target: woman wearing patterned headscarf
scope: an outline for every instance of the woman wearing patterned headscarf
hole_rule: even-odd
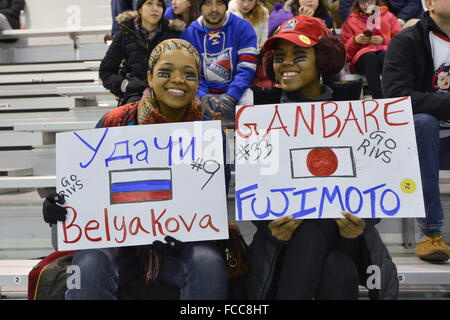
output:
[[[224,261],[214,242],[195,242],[183,243],[168,236],[164,239],[168,242],[155,241],[151,246],[107,248],[77,251],[73,261],[81,270],[81,289],[67,289],[65,299],[113,299],[122,297],[119,289],[134,279],[138,279],[134,287],[142,287],[139,283],[157,280],[158,286],[153,282],[153,295],[159,298],[202,299],[225,299],[227,295],[227,277]],[[200,59],[198,52],[189,42],[179,39],[171,39],[161,42],[150,54],[147,77],[149,87],[145,91],[140,101],[127,104],[113,110],[104,115],[96,127],[109,127],[203,120],[203,108],[196,94],[199,85]],[[49,222],[64,221],[66,210],[54,203],[56,194],[46,198],[44,205],[44,219]],[[134,294],[131,298],[142,298],[142,296]]]
[[[202,120],[203,114],[203,109],[199,100],[196,95],[199,82],[200,62],[200,58],[198,52],[189,42],[179,39],[170,39],[160,43],[151,53],[148,62],[147,83],[149,87],[144,91],[142,99],[138,102],[129,104],[108,113],[101,119],[98,125],[104,127],[108,127],[115,124],[118,116],[124,121],[128,121],[126,125],[133,124],[148,124],[166,122],[197,121]],[[182,84],[174,84],[170,81],[172,73],[166,70],[161,71],[156,67],[160,61],[162,56],[169,57],[176,54],[183,54],[183,59],[175,62],[185,63],[184,67],[189,75],[185,79],[181,79]],[[182,106],[179,107],[170,107],[175,104]],[[172,69],[176,67],[171,66]]]

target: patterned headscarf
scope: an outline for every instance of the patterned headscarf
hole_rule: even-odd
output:
[[[192,55],[196,63],[198,72],[200,73],[201,67],[201,63],[200,56],[197,50],[189,42],[182,39],[178,39],[174,38],[175,39],[169,39],[164,41],[160,43],[155,47],[150,55],[148,68],[151,73],[155,65],[159,59],[162,54],[163,53],[171,50],[175,50],[179,49],[184,51]]]

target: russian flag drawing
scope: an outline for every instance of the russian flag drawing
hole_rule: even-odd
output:
[[[134,169],[110,171],[109,173],[110,179],[110,198],[111,204],[134,203],[141,202],[172,200],[172,176],[170,168],[147,168],[145,169]]]

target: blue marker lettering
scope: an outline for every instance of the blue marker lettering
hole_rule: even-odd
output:
[[[286,196],[286,192],[293,191],[296,189],[294,188],[285,188],[281,189],[271,189],[271,192],[281,192],[285,200],[285,206],[282,212],[278,213],[274,212],[275,211],[270,210],[270,213],[277,217],[281,217],[285,215],[285,214],[289,208],[289,199],[287,195]]]
[[[236,191],[235,194],[236,194],[235,199],[236,197],[236,205],[238,216],[238,220],[242,220],[242,204],[243,200],[245,200],[251,198],[255,196],[255,193],[242,197],[240,196],[243,194],[252,190],[258,189],[258,184],[254,184],[254,185],[249,186]]]
[[[133,164],[133,158],[129,153],[129,144],[128,146],[129,141],[127,140],[119,142],[118,142],[114,144],[114,149],[111,155],[106,159],[105,160],[105,164],[107,168],[109,166],[109,162],[114,161],[128,159],[130,164]],[[117,146],[121,145],[125,145],[126,154],[125,155],[115,156],[114,157],[112,156],[116,153],[117,147]]]
[[[154,144],[157,149],[161,150],[168,149],[169,154],[168,155],[168,165],[171,166],[172,164],[172,149],[173,145],[172,141],[172,137],[170,135],[168,143],[165,147],[160,147],[158,144],[158,139],[156,136],[154,139]]]
[[[317,190],[316,186],[312,188],[306,189],[297,191],[293,193],[294,196],[299,194],[302,195],[301,200],[301,206],[300,210],[292,215],[295,218],[297,218],[305,216],[315,212],[316,210],[315,206],[314,208],[305,209],[306,197],[306,193],[312,192]]]
[[[345,202],[347,211],[348,211],[353,214],[355,214],[359,213],[362,207],[363,203],[363,198],[361,192],[355,187],[351,186],[347,188],[345,195]],[[350,195],[353,190],[355,190],[357,193],[359,197],[359,205],[357,209],[356,210],[352,210],[350,207]]]
[[[187,153],[191,150],[191,160],[194,161],[195,155],[195,137],[192,137],[191,141],[187,148],[185,152],[183,152],[183,150],[182,137],[179,137],[179,146],[180,150],[179,155],[181,160],[183,160]]]
[[[94,148],[82,138],[75,132],[74,131],[74,135],[78,137],[87,147],[93,151],[94,151],[94,154],[88,163],[84,164],[83,165],[80,161],[80,167],[83,168],[87,168],[91,163],[94,159],[97,154],[97,153],[107,134],[108,130],[108,128],[106,128],[101,139],[100,140],[96,148]]]
[[[375,200],[376,202],[375,190],[386,186],[386,184],[382,184],[366,190],[362,193],[365,194],[370,193],[371,205],[371,217],[374,218],[375,218],[376,215],[375,210]]]
[[[255,217],[256,217],[259,219],[263,219],[269,216],[270,212],[270,201],[269,197],[266,197],[267,201],[267,205],[266,210],[264,213],[260,214],[256,213],[254,206],[256,201],[256,198],[253,198],[251,204],[252,211]]]
[[[380,199],[380,206],[383,213],[389,216],[393,216],[399,211],[400,207],[400,199],[398,195],[392,190],[391,189],[387,189],[383,191],[383,192]],[[390,192],[394,194],[397,200],[397,204],[395,208],[391,210],[386,210],[383,204],[384,200],[384,198],[387,192]]]
[[[148,147],[145,141],[144,140],[140,140],[138,141],[132,146],[136,147],[137,144],[142,143],[144,147],[144,149],[137,154],[136,157],[137,161],[146,161],[147,165],[148,163]],[[139,158],[139,157],[142,153],[144,156],[143,158]]]
[[[338,197],[342,211],[344,208],[344,207],[340,191],[339,186],[336,185],[333,190],[332,194],[330,196],[330,194],[327,187],[324,187],[322,191],[322,195],[321,197],[319,209],[319,213],[318,218],[320,219],[322,216],[325,196],[327,198],[331,205],[333,202],[337,195]]]

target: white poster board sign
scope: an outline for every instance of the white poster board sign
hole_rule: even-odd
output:
[[[228,224],[223,156],[223,141],[220,121],[206,121],[105,128],[56,134],[57,192],[65,196],[65,206],[68,211],[66,222],[58,222],[58,250],[67,250],[93,248],[126,246],[148,244],[169,235],[181,241],[197,241],[228,238]]]
[[[240,106],[236,113],[235,155],[236,161],[236,220],[247,220],[274,219],[287,215],[305,219],[342,217],[341,211],[347,211],[361,218],[386,218],[425,217],[421,180],[410,97],[390,99],[336,102],[291,103],[274,105]]]

